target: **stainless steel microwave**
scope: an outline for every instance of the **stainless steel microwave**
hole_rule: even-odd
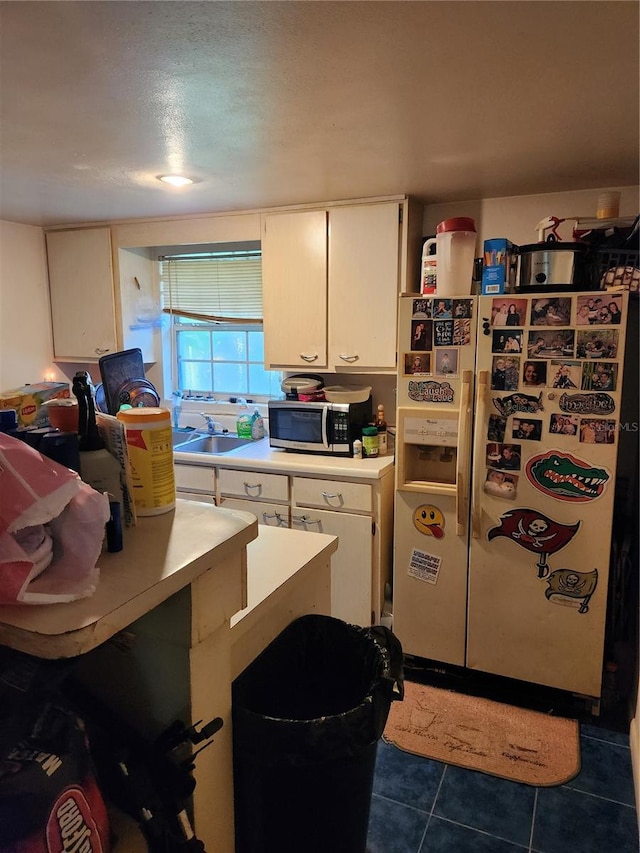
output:
[[[358,403],[307,402],[293,401],[268,401],[270,446],[299,452],[341,456],[353,456],[353,441],[361,437],[362,428],[372,421],[372,404],[370,396],[366,402]]]

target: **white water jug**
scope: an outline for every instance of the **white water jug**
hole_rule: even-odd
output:
[[[428,251],[428,246],[435,241],[437,265],[436,294],[440,297],[447,298],[469,297],[471,293],[471,285],[475,255],[476,236],[475,221],[468,217],[455,217],[443,221],[437,225],[435,240],[427,241],[423,250]]]

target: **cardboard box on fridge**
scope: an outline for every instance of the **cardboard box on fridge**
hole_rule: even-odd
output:
[[[482,284],[482,295],[499,295],[513,291],[515,286],[516,269],[514,249],[514,245],[507,238],[495,238],[484,241]]]
[[[48,426],[49,421],[47,412],[43,405],[46,401],[56,398],[70,398],[70,392],[69,385],[61,382],[43,382],[26,385],[18,388],[0,392],[0,409],[16,409],[19,427],[37,427]]]

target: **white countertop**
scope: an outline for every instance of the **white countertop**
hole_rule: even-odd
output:
[[[338,546],[338,537],[330,535],[261,525],[259,531],[259,536],[249,544],[247,549],[248,561],[247,606],[232,617],[230,623],[232,628],[264,602],[305,566],[318,556],[329,555],[335,552]]]
[[[270,447],[268,437],[222,454],[174,451],[174,461],[178,463],[203,466],[266,471],[292,474],[372,480],[380,479],[393,471],[394,458],[391,454],[381,457],[361,459],[313,454],[297,453]]]
[[[156,516],[139,518],[136,527],[124,529],[124,549],[117,553],[103,552],[98,560],[100,579],[95,593],[88,598],[62,604],[0,606],[0,643],[43,658],[71,657],[93,649],[171,596],[234,552],[242,549],[258,535],[257,519],[249,513],[221,508],[205,503],[177,500],[175,510]]]

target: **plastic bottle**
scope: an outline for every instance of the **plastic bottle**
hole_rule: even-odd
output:
[[[387,423],[385,419],[384,408],[383,404],[379,404],[377,408],[377,417],[375,423],[375,425],[378,431],[378,456],[385,456],[388,452],[387,429]]]
[[[236,432],[238,437],[252,439],[252,419],[248,412],[248,408],[246,402],[242,401],[241,403],[239,400],[238,415],[236,425]]]
[[[471,290],[471,283],[475,256],[476,230],[474,220],[468,217],[456,217],[442,221],[436,228],[436,251],[438,267],[436,294],[440,298],[455,297],[469,297]]]
[[[421,263],[421,281],[420,290],[421,294],[436,294],[437,265],[437,260],[435,252],[431,254],[431,249],[435,244],[435,238],[426,241],[423,245]]]
[[[363,455],[367,458],[377,457],[379,452],[378,443],[378,430],[376,426],[365,426],[362,431]]]
[[[89,374],[85,371],[79,371],[74,375],[72,389],[78,401],[79,459],[79,472],[82,480],[101,493],[108,493],[110,500],[122,503],[121,470],[120,463],[106,448],[97,428],[93,387]]]
[[[357,459],[361,459],[363,456],[363,445],[361,439],[356,439],[353,443],[353,458]]]
[[[133,490],[136,513],[141,516],[153,516],[172,510],[175,506],[176,494],[174,473],[171,416],[168,409],[156,407],[139,407],[119,411],[117,417],[125,426],[127,445],[131,466]]]
[[[264,421],[257,406],[256,406],[253,414],[251,418],[251,436],[253,440],[259,440],[263,438],[265,434]]]

